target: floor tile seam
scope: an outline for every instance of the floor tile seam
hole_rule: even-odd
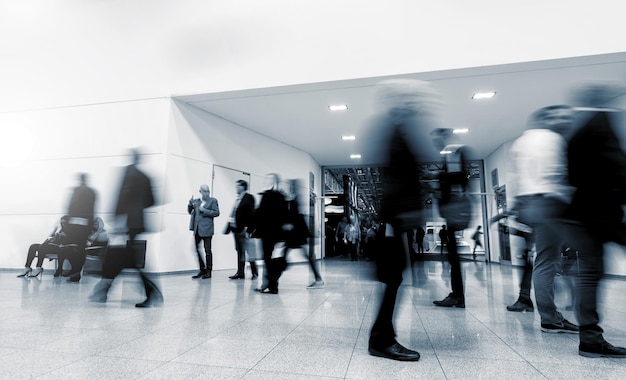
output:
[[[250,367],[250,371],[251,370],[258,366],[261,362],[273,352],[275,351],[278,346],[284,342],[287,338],[289,336],[309,318],[313,312],[317,310],[325,302],[320,302],[316,308],[310,313],[308,317],[303,320],[299,323],[292,329],[279,341],[269,350],[254,364]],[[325,298],[325,300],[331,296],[333,292],[330,292]],[[259,310],[255,315],[263,312],[265,310]],[[239,322],[242,323],[243,321]]]
[[[546,376],[543,372],[538,369],[531,363],[526,360],[520,361],[516,361],[504,359],[495,359],[495,360],[503,362],[521,363],[525,363],[529,365],[540,375],[547,380],[550,380],[550,378]],[[464,356],[452,355],[443,355],[441,356],[445,357],[460,358],[465,359],[468,358]],[[445,373],[445,369],[444,372],[444,377],[445,375],[447,380],[449,378],[448,377]],[[489,360],[494,360],[494,358],[489,358]]]

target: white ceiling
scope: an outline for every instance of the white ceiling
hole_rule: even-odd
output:
[[[582,82],[597,81],[618,81],[626,84],[626,53],[610,54],[432,72],[397,75],[392,77],[414,78],[435,82],[446,104],[441,115],[442,126],[451,128],[466,127],[471,131],[460,140],[473,148],[475,159],[484,159],[502,144],[517,137],[525,127],[528,115],[538,108],[549,105],[566,103],[571,89]],[[322,166],[354,166],[379,164],[368,159],[367,152],[357,152],[355,143],[342,141],[341,136],[348,133],[358,136],[376,111],[373,99],[376,83],[389,77],[370,78],[216,93],[179,96],[175,98],[234,123],[307,152]],[[480,91],[497,91],[496,97],[489,100],[471,100],[472,94]],[[348,104],[348,111],[330,112],[327,107],[332,104]],[[351,153],[362,153],[362,160],[349,159]]]

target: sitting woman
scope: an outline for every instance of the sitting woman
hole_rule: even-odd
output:
[[[37,277],[43,272],[42,265],[46,254],[51,253],[58,253],[60,244],[66,243],[67,237],[66,233],[63,230],[69,217],[65,214],[59,221],[48,238],[42,244],[32,244],[29,248],[24,271],[16,277],[23,277],[27,276],[32,277]],[[38,258],[35,270],[32,270],[31,265],[36,256]],[[61,262],[59,267],[62,267]]]
[[[32,244],[29,248],[24,271],[16,277],[36,277],[43,273],[42,265],[47,253],[48,254],[56,253],[58,258],[57,269],[54,274],[54,278],[62,275],[64,261],[68,258],[71,264],[77,265],[76,257],[80,256],[76,250],[76,244],[69,241],[66,234],[63,230],[69,217],[66,215],[61,218],[49,237],[42,244]],[[104,229],[104,222],[98,217],[94,220],[92,232],[88,238],[87,247],[94,246],[106,246],[108,239],[106,232]],[[36,268],[32,270],[31,265],[36,256],[37,258]]]

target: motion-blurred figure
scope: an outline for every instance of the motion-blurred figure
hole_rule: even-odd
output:
[[[293,228],[287,231],[286,236],[284,255],[285,263],[279,267],[277,274],[279,278],[287,264],[287,258],[290,251],[296,249],[302,249],[307,257],[311,271],[314,276],[314,282],[307,287],[309,289],[319,289],[324,288],[324,282],[319,271],[313,252],[307,247],[307,243],[311,235],[304,216],[300,211],[300,204],[298,196],[298,180],[295,179],[290,181],[290,188],[287,197],[288,219]]]
[[[72,243],[77,244],[75,252],[68,251],[68,258],[72,266],[68,281],[72,282],[76,282],[80,281],[81,273],[86,257],[85,250],[87,241],[93,225],[96,194],[94,190],[87,186],[87,174],[79,173],[79,186],[75,188],[69,205],[68,216],[68,221],[64,230],[67,235],[67,240]]]
[[[415,237],[415,241],[417,248],[416,254],[424,254],[424,240],[426,232],[422,226],[418,226],[416,230]]]
[[[433,118],[437,107],[440,103],[437,92],[426,82],[404,79],[395,79],[380,83],[377,94],[377,100],[384,114],[374,122],[368,134],[364,134],[362,151],[367,151],[372,162],[384,163],[383,178],[383,193],[380,216],[385,228],[379,247],[375,252],[378,279],[386,285],[378,314],[370,332],[369,345],[369,354],[401,361],[417,361],[421,357],[418,352],[406,348],[397,342],[393,321],[393,316],[398,290],[402,282],[402,272],[409,261],[402,234],[408,229],[424,224],[422,211],[424,206],[421,189],[422,185],[418,163],[430,160],[436,155],[428,137],[428,130],[433,127]]]
[[[115,217],[125,219],[124,233],[128,234],[128,241],[125,249],[115,250],[110,249],[103,265],[102,279],[96,286],[89,300],[97,302],[106,302],[108,292],[114,280],[124,268],[135,268],[139,273],[145,290],[146,298],[143,302],[134,305],[138,307],[148,307],[161,306],[163,302],[163,296],[155,281],[140,269],[135,261],[138,254],[139,244],[136,244],[136,237],[145,231],[144,214],[145,209],[154,205],[154,198],[150,178],[136,167],[140,162],[140,154],[138,150],[131,150],[132,163],[126,167],[122,181],[115,210]]]
[[[190,215],[189,229],[194,232],[194,239],[199,266],[199,272],[191,278],[198,279],[196,278],[209,279],[212,275],[213,260],[212,249],[212,240],[214,233],[214,218],[220,216],[219,205],[217,199],[210,196],[210,190],[208,185],[204,184],[200,186],[201,198],[191,198],[188,203],[187,210]],[[203,248],[200,244],[203,241]],[[203,258],[203,249],[204,253],[205,258]]]
[[[557,273],[561,249],[565,242],[564,225],[561,220],[570,201],[572,192],[567,180],[566,141],[562,136],[572,128],[572,110],[569,106],[558,105],[541,108],[531,115],[529,126],[510,148],[511,177],[510,186],[515,197],[514,209],[518,212],[518,221],[532,227],[536,253],[532,275],[537,306],[541,319],[541,331],[549,333],[578,333],[578,327],[565,319],[557,309],[554,299],[554,280]],[[519,299],[517,309],[532,307],[531,299]]]
[[[481,232],[482,226],[478,225],[472,237],[473,242],[474,240],[474,245],[472,253],[473,259],[476,260],[476,249],[479,247],[483,248],[481,236],[483,234],[482,230]]]
[[[466,191],[469,176],[467,170],[466,158],[468,148],[460,144],[447,144],[440,149],[445,156],[444,171],[438,175],[439,191],[438,207],[440,215],[446,220],[448,229],[442,228],[440,235],[442,239],[442,250],[447,230],[447,243],[448,261],[450,265],[451,291],[443,300],[432,301],[435,306],[465,308],[464,290],[456,232],[461,231],[467,228],[471,219],[472,206]]]
[[[626,231],[623,208],[626,203],[626,155],[621,146],[614,124],[623,114],[616,109],[608,108],[616,98],[626,93],[624,88],[608,85],[592,85],[578,90],[575,94],[575,105],[586,107],[581,111],[580,124],[570,140],[567,150],[569,182],[575,187],[573,199],[567,211],[567,218],[573,220],[568,226],[568,245],[578,251],[579,265],[579,276],[577,282],[576,310],[580,326],[580,335],[579,354],[588,357],[603,357],[626,358],[626,348],[613,346],[604,339],[603,330],[599,325],[600,316],[598,310],[599,284],[604,272],[603,264],[604,244],[612,241],[626,246]]]
[[[248,188],[248,182],[239,179],[236,183],[236,188],[237,198],[235,202],[229,219],[226,233],[232,232],[234,238],[237,255],[238,265],[237,271],[233,276],[229,276],[230,279],[245,279],[245,273],[246,250],[250,245],[250,235],[252,231],[253,219],[255,205],[255,201],[253,196],[247,192]],[[256,261],[250,260],[250,264],[252,275],[252,279],[256,279],[258,275]]]
[[[263,258],[265,267],[263,284],[255,290],[261,293],[278,294],[278,277],[284,263],[284,258],[277,257],[273,259],[272,254],[277,244],[285,241],[285,231],[294,228],[289,222],[289,215],[287,205],[284,194],[280,189],[280,177],[275,173],[269,173],[265,179],[265,190],[262,194],[259,206],[255,212],[254,218],[255,232],[255,236],[260,237],[262,241]]]

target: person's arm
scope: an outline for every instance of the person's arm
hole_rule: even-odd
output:
[[[213,198],[210,202],[207,203],[207,208],[200,206],[200,212],[203,216],[212,217],[218,217],[220,214],[219,207],[217,199]]]

